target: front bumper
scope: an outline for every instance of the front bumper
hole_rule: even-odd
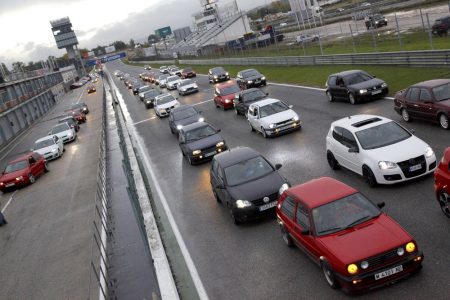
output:
[[[221,147],[217,147],[214,149],[211,148],[205,149],[202,150],[202,153],[195,155],[189,154],[190,158],[191,158],[192,162],[197,163],[205,162],[210,160],[217,154],[226,151],[228,148],[226,144],[225,145]]]
[[[364,101],[382,98],[384,98],[389,92],[388,86],[384,88],[378,89],[371,91],[365,92],[367,93],[362,93],[362,94],[358,92],[356,96],[357,100],[360,101]]]
[[[424,176],[431,174],[436,169],[437,163],[435,155],[429,158],[425,158],[425,162],[420,165],[422,165],[421,169],[416,171],[410,172],[404,170],[399,166],[393,169],[381,170],[378,168],[374,174],[376,178],[378,183],[382,184],[386,184],[388,185],[411,180]]]
[[[277,127],[272,129],[266,129],[266,131],[267,135],[271,136],[275,136],[291,132],[297,130],[301,129],[301,121],[297,121],[286,125]]]
[[[245,86],[248,88],[255,87],[266,86],[266,80],[262,80],[258,81],[252,81],[252,83],[246,82],[245,81]]]
[[[216,77],[218,78],[214,78],[211,80],[215,83],[226,81],[227,81],[231,78],[230,77],[229,75],[223,75],[225,76]]]
[[[243,208],[239,208],[233,207],[233,212],[236,219],[242,222],[243,222],[264,217],[270,215],[274,215],[275,217],[275,209],[277,200],[275,200],[268,203],[266,204],[273,207],[271,207],[263,210],[260,210],[260,206],[257,206],[253,205],[249,207]]]

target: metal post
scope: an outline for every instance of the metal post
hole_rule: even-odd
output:
[[[349,26],[351,37],[353,49],[353,52],[356,53],[355,41],[354,43],[354,41],[352,28],[350,23],[349,22]]]
[[[323,57],[324,53],[323,55],[323,50],[321,40],[320,32],[317,32],[318,36],[318,40],[321,54]]]
[[[425,27],[424,19],[423,18],[423,14],[421,8],[419,9],[421,18],[422,25],[424,32],[426,30]]]
[[[340,31],[341,35],[343,35],[343,31],[341,22],[339,22]]]
[[[376,53],[378,51],[377,49],[377,45],[376,40],[374,28],[375,27],[371,26],[371,32],[373,40],[373,47]]]
[[[301,29],[298,16],[298,14],[297,16],[298,12],[295,12],[296,21],[297,21],[298,30],[301,31]]]
[[[428,26],[428,30],[430,45],[431,49],[434,50],[433,40],[432,35],[431,28],[430,24],[429,17],[428,13],[426,13],[426,17]]]
[[[403,51],[403,47],[400,33],[399,28],[398,19],[396,13],[395,14],[395,18],[397,33],[398,38],[400,47],[400,50]]]
[[[303,16],[301,9],[298,13],[300,14],[301,19],[303,26],[304,29],[306,29],[306,27]]]

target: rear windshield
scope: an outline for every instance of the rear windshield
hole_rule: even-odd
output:
[[[191,107],[192,108],[189,108],[182,110],[178,112],[174,112],[174,119],[175,121],[184,119],[189,118],[198,114],[196,110],[195,109]]]

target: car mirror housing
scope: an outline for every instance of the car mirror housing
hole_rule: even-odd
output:
[[[385,202],[381,202],[377,203],[378,208],[382,209],[385,205]]]
[[[217,131],[215,132],[220,133],[221,131],[221,129],[217,129]]]
[[[267,91],[266,93],[265,93],[267,97],[269,94]]]
[[[309,235],[310,233],[309,229],[303,228],[301,230],[301,234],[304,235]]]
[[[414,129],[410,129],[411,134],[415,135],[415,130]]]
[[[359,149],[356,147],[352,147],[348,149],[348,152],[351,153],[359,153]]]
[[[279,163],[275,165],[275,169],[277,170],[281,169],[282,165],[282,164]]]

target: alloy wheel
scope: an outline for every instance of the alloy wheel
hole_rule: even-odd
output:
[[[445,191],[441,191],[439,194],[439,201],[442,212],[449,218],[450,218],[450,195]]]
[[[409,122],[411,120],[410,117],[410,116],[408,112],[404,107],[401,112],[402,117],[405,122]]]
[[[449,119],[445,114],[441,114],[439,117],[439,122],[440,126],[444,129],[449,129]]]
[[[354,93],[349,93],[348,96],[349,97],[349,101],[352,105],[356,104],[356,100],[354,95],[352,94]]]
[[[35,182],[35,178],[31,173],[28,175],[30,184],[33,184]]]

